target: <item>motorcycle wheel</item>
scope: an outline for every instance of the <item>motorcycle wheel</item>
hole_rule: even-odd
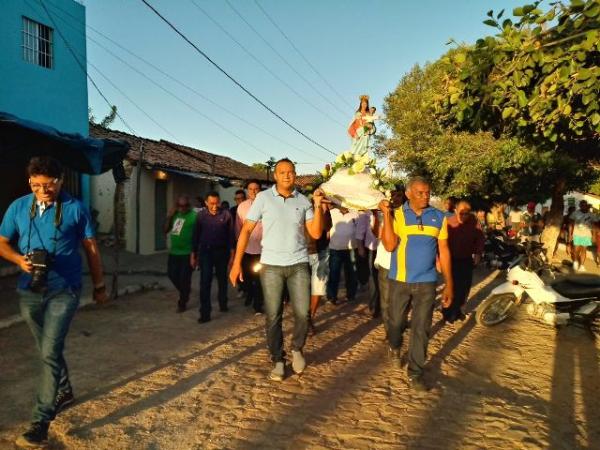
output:
[[[478,324],[484,326],[492,326],[501,323],[512,315],[513,315],[516,310],[515,304],[516,302],[516,297],[512,294],[497,294],[487,298],[477,307],[475,319]]]

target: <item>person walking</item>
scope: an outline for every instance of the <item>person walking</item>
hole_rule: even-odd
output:
[[[250,236],[247,247],[242,258],[242,267],[245,289],[246,298],[245,302],[246,306],[252,305],[256,314],[263,314],[263,296],[258,268],[260,268],[261,246],[262,236],[263,230],[262,225],[259,221]],[[248,198],[240,203],[237,207],[236,221],[235,225],[236,233],[236,238],[238,238],[248,213],[258,194],[261,190],[261,186],[259,180],[249,180],[247,186]]]
[[[249,211],[240,233],[235,256],[229,276],[231,283],[235,286],[238,280],[243,281],[243,274],[241,264],[251,235],[258,222],[262,220],[263,230],[260,279],[263,291],[266,320],[267,343],[274,366],[270,374],[272,380],[280,381],[284,379],[285,371],[282,324],[283,310],[282,297],[284,286],[288,287],[291,305],[294,312],[294,327],[292,341],[292,370],[298,374],[304,371],[306,364],[302,351],[307,336],[310,298],[310,273],[305,232],[313,239],[319,239],[322,233],[324,216],[321,204],[325,201],[321,190],[316,190],[313,195],[314,211],[309,200],[295,189],[296,174],[294,163],[286,158],[278,161],[274,168],[274,178],[276,183],[272,188],[258,194]]]
[[[352,257],[352,253],[356,247],[356,225],[358,218],[358,214],[345,208],[341,208],[335,207],[330,210],[332,225],[330,232],[329,251],[329,277],[327,285],[327,296],[329,301],[336,305],[341,274],[343,268],[346,288],[346,297],[348,301],[354,301],[357,290],[357,276]]]
[[[382,241],[383,225],[383,216],[380,210],[374,215],[374,219],[372,227],[374,233],[378,236],[379,240],[374,262],[377,272],[377,281],[379,296],[381,317],[386,333],[386,340],[388,337],[389,314],[390,296],[390,286],[392,282],[388,277],[391,264],[392,252],[386,250]],[[405,201],[404,187],[398,184],[391,193],[390,207],[394,210],[402,206]]]
[[[535,211],[536,203],[532,201],[528,203],[526,211],[522,213],[520,221],[520,234],[526,241],[539,242],[543,226],[541,215]]]
[[[570,217],[571,221],[570,226],[570,237],[569,241],[573,243],[573,252],[572,257],[574,270],[580,272],[586,272],[585,263],[587,256],[588,247],[593,245],[592,239],[593,225],[595,221],[600,220],[600,218],[591,212],[589,204],[584,200],[579,201],[579,210],[573,212]]]
[[[412,308],[410,344],[408,354],[408,369],[409,383],[415,390],[422,391],[429,390],[423,378],[436,294],[437,273],[435,256],[439,254],[440,265],[445,281],[445,285],[442,295],[442,306],[447,307],[452,303],[453,287],[450,252],[448,242],[447,220],[444,212],[430,206],[429,202],[431,193],[429,181],[416,176],[407,183],[406,194],[408,201],[392,215],[389,200],[380,201],[379,207],[383,214],[383,225],[382,240],[387,251],[393,252],[388,278],[392,280],[391,286],[388,331],[392,363],[395,368],[401,368],[400,353],[403,333],[407,326],[408,310]]]
[[[21,314],[33,334],[41,365],[31,424],[26,432],[17,438],[16,443],[19,447],[38,448],[47,445],[49,425],[58,413],[75,401],[64,355],[65,339],[75,312],[79,305],[82,283],[82,265],[79,249],[81,243],[86,256],[93,284],[93,299],[100,304],[107,301],[101,258],[88,210],[76,199],[63,190],[63,168],[57,160],[45,156],[31,158],[28,167],[29,183],[32,193],[19,198],[10,204],[0,225],[0,256],[22,269],[17,288]],[[11,242],[16,243],[16,249],[12,247]]]
[[[447,222],[448,230],[448,244],[450,249],[453,285],[453,300],[449,306],[442,309],[442,313],[446,322],[451,323],[457,320],[464,320],[465,316],[462,309],[468,297],[471,287],[474,267],[480,263],[484,248],[484,234],[477,220],[471,212],[471,204],[465,200],[460,200],[456,206],[455,215],[449,218]]]
[[[316,240],[307,235],[308,245],[309,261],[311,272],[311,296],[310,301],[309,332],[313,335],[317,332],[314,324],[315,317],[322,297],[326,295],[326,291],[329,275],[329,235],[332,225],[330,212],[327,204],[322,204],[324,217],[323,221],[323,230],[320,238]]]
[[[378,237],[374,234],[373,229],[375,217],[380,211],[376,210],[374,211],[367,211],[360,213],[357,221],[356,232],[357,251],[359,256],[365,259],[367,262],[368,273],[373,279],[374,288],[369,297],[369,309],[373,318],[379,317],[381,312],[380,297],[377,268],[374,263],[376,257],[379,241]]]
[[[211,291],[213,275],[213,271],[217,278],[219,307],[221,312],[228,312],[227,285],[227,268],[233,256],[233,245],[234,231],[232,217],[228,210],[219,207],[220,201],[219,194],[215,191],[208,193],[205,201],[206,209],[199,212],[196,220],[196,224],[193,235],[193,250],[191,254],[191,264],[193,268],[200,267],[200,311],[199,323],[210,322],[212,309],[211,298]]]
[[[168,277],[177,290],[179,294],[177,309],[178,314],[184,312],[189,298],[191,287],[191,280],[193,271],[190,259],[192,251],[192,239],[196,221],[197,214],[191,207],[190,197],[186,195],[181,195],[176,200],[175,208],[170,211],[166,218],[164,231],[167,233],[170,243],[167,267]]]

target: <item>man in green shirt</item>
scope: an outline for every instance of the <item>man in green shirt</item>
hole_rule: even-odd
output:
[[[170,239],[170,248],[168,260],[168,277],[179,292],[179,298],[177,310],[178,313],[185,311],[189,297],[191,286],[192,267],[190,260],[190,255],[192,252],[192,240],[197,214],[191,207],[190,198],[185,195],[177,197],[176,206],[169,213],[165,222],[165,231]]]

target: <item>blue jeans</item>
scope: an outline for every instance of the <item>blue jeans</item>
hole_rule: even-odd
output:
[[[342,268],[343,268],[346,285],[346,295],[349,300],[353,300],[356,294],[357,286],[357,280],[356,273],[352,259],[351,250],[339,250],[329,249],[329,277],[327,287],[327,299],[336,300],[337,298],[338,291]]]
[[[41,377],[38,384],[35,405],[32,418],[32,422],[49,422],[55,418],[55,409],[54,404],[56,396],[59,392],[66,392],[71,390],[66,363],[63,354],[65,340],[70,324],[79,304],[80,291],[71,289],[45,294],[37,294],[27,290],[18,290],[21,314],[33,334],[42,364],[41,371]]]
[[[294,315],[294,326],[292,342],[292,349],[298,351],[302,350],[306,339],[308,328],[310,297],[310,283],[311,275],[308,263],[301,263],[289,266],[281,266],[263,265],[260,276],[264,300],[264,308],[266,316],[266,326],[267,342],[273,363],[284,361],[282,321],[283,313],[283,302],[282,297],[284,286],[287,286]]]

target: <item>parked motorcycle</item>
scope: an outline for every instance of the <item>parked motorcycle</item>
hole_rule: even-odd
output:
[[[527,312],[551,325],[558,326],[573,324],[581,326],[595,333],[595,321],[600,314],[600,275],[573,275],[556,279],[554,270],[548,263],[542,245],[530,241],[525,247],[525,253],[516,257],[508,268],[507,281],[493,290],[490,296],[479,305],[476,311],[476,322],[484,326],[491,326],[502,322],[513,315],[521,304],[527,303]],[[544,282],[541,276],[546,271],[552,280],[549,284]]]
[[[495,230],[491,230],[487,234],[484,246],[484,261],[489,268],[507,269],[519,254],[523,253],[524,250],[521,244],[514,243],[505,231]]]

